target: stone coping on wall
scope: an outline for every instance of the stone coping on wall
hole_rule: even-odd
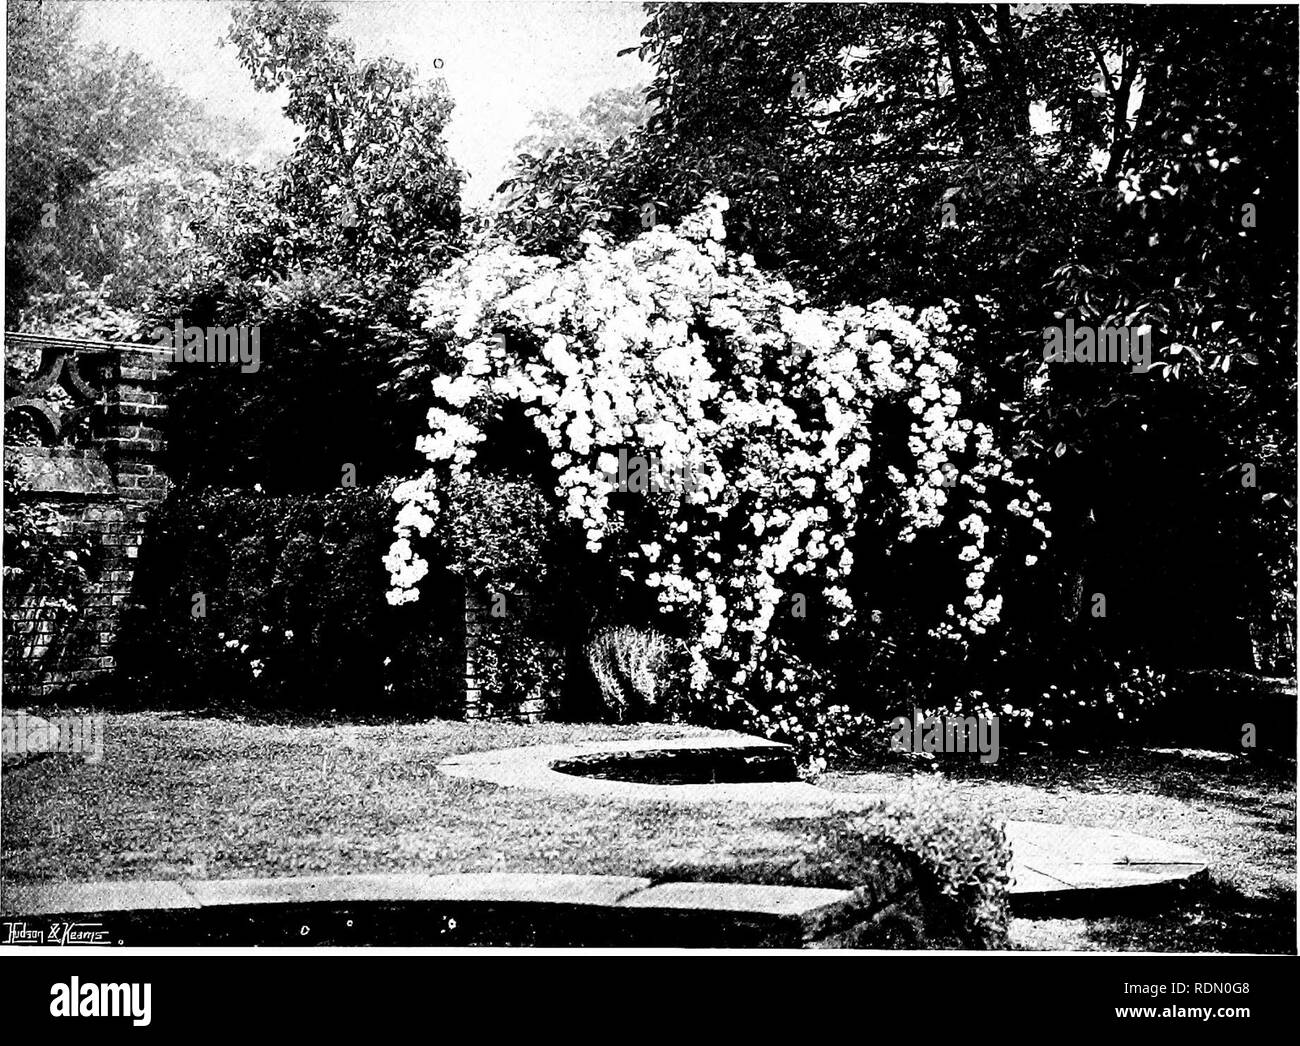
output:
[[[23,462],[25,467],[20,473],[20,489],[27,496],[51,495],[76,496],[107,499],[119,497],[119,492],[110,469],[97,450],[61,447],[5,446],[4,451],[6,458]]]

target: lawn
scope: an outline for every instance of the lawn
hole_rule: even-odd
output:
[[[2,812],[4,881],[257,876],[412,871],[543,871],[654,875],[744,865],[770,881],[809,881],[810,871],[790,871],[815,826],[780,816],[767,818],[735,805],[684,806],[551,795],[446,777],[435,766],[453,754],[517,745],[710,734],[691,727],[431,722],[371,725],[284,724],[161,713],[111,715],[106,729],[104,760],[94,765],[55,755],[4,771]],[[1012,942],[1023,948],[1294,951],[1295,765],[1150,752],[1132,754],[1013,757],[948,780],[959,793],[1015,818],[1121,828],[1199,847],[1211,860],[1214,880],[1160,913],[1015,919]],[[832,789],[898,794],[906,789],[910,771],[829,775],[821,782]]]
[[[1295,953],[1296,815],[1295,762],[1288,759],[1254,759],[1198,750],[1130,749],[1027,755],[1007,754],[991,767],[967,760],[947,764],[945,776],[953,789],[1014,819],[1124,830],[1194,847],[1209,859],[1211,882],[1185,891],[1176,904],[1153,912],[1139,909],[1128,914],[1072,913],[1075,917],[1014,918],[1011,929],[1013,944],[1026,949],[1182,951],[1238,951]],[[821,784],[832,789],[879,791],[898,786],[899,773],[826,775]]]
[[[437,772],[437,763],[457,753],[520,745],[712,733],[688,727],[609,727],[597,725],[470,723],[435,720],[418,724],[293,726],[149,713],[114,715],[106,726],[104,760],[92,765],[55,755],[5,773],[3,787],[4,879],[104,879],[199,876],[208,878],[394,871],[544,871],[607,874],[647,873],[667,865],[718,864],[770,854],[774,859],[797,848],[797,824],[777,820],[756,822],[733,805],[632,804],[540,793],[453,778]]]

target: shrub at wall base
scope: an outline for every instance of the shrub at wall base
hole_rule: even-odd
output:
[[[401,713],[459,715],[462,703],[463,609],[459,580],[439,568],[428,606],[413,614],[400,614],[383,599],[387,577],[381,562],[390,523],[390,487],[344,489],[324,495],[273,497],[254,492],[212,490],[176,495],[168,501],[143,545],[134,607],[120,647],[121,701],[194,707],[235,706],[259,711],[290,710],[306,714]]]

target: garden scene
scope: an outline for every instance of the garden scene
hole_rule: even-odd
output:
[[[96,914],[122,943],[462,944],[1295,953],[1296,9],[1017,5],[526,4],[361,5],[262,1],[160,5],[199,69],[230,73],[209,95],[79,4],[11,2],[7,7],[2,889],[5,918]],[[542,19],[595,57],[536,33],[513,81],[510,20]],[[149,19],[142,5],[112,3],[127,26]],[[490,127],[502,97],[527,118]]]

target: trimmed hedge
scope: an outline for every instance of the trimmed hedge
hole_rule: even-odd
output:
[[[122,699],[132,703],[194,707],[239,707],[327,715],[332,713],[458,715],[463,696],[464,630],[462,581],[434,562],[419,604],[394,607],[385,600],[389,579],[382,560],[391,540],[393,509],[390,485],[275,498],[255,492],[211,490],[175,493],[162,508],[144,542],[136,577],[136,604],[128,610],[118,653]]]

